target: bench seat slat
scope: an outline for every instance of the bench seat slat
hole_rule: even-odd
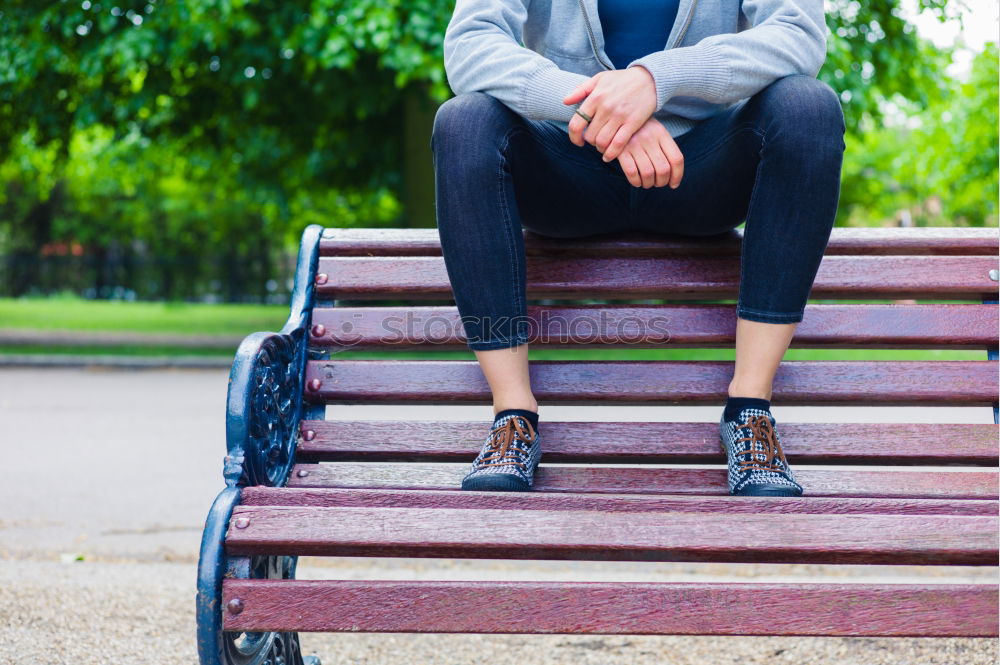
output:
[[[244,603],[241,613],[223,612],[223,630],[237,631],[511,633],[536,634],[549,633],[715,635],[996,637],[998,588],[984,585],[777,584],[765,583],[667,583],[431,581],[250,580],[224,579],[222,607],[237,597]]]
[[[984,349],[997,345],[1000,311],[996,305],[968,304],[862,304],[852,305],[808,304],[803,321],[797,326],[792,346],[799,348],[943,348]],[[636,305],[609,304],[585,306],[528,306],[528,316],[533,320],[532,345],[564,347],[587,346],[642,348],[729,348],[735,343],[736,305]],[[427,350],[466,349],[466,339],[457,308],[426,306],[398,307],[353,307],[316,308],[312,316],[313,326],[310,341],[311,346],[347,348],[351,350],[422,348]]]
[[[998,399],[997,365],[995,361],[834,361],[826,362],[784,362],[775,376],[773,402],[777,404],[990,406]],[[530,368],[532,389],[538,401],[550,404],[724,404],[734,363],[718,361],[534,361]],[[491,395],[486,381],[476,361],[327,360],[307,363],[305,399],[315,402],[365,403],[390,402],[418,402],[470,404],[490,403]]]
[[[309,488],[252,486],[242,489],[241,500],[243,505],[255,506],[326,507],[360,507],[441,508],[483,510],[521,509],[534,510],[596,510],[608,512],[709,512],[733,514],[753,513],[854,514],[901,514],[997,516],[999,502],[991,500],[901,499],[822,497],[810,496],[777,500],[767,497],[700,496],[664,495],[606,495],[548,492],[512,493],[496,492],[459,492],[444,490],[420,490]]]
[[[996,466],[998,462],[998,426],[989,424],[942,424],[900,423],[884,424],[822,423],[783,423],[780,430],[784,452],[794,463],[843,464],[969,464]],[[302,462],[337,461],[397,461],[462,462],[472,460],[485,430],[482,422],[384,421],[330,421],[303,421],[301,431],[308,434],[297,444],[296,459]],[[725,463],[725,457],[719,444],[718,423],[632,422],[544,422],[544,460],[548,462],[577,463]]]
[[[314,508],[310,507],[236,506],[226,538],[226,550],[230,555],[275,554],[326,556],[363,556],[582,560],[742,562],[765,563],[935,564],[976,565],[995,564],[997,557],[997,517],[921,515],[743,514],[712,513],[509,510],[487,512],[458,509],[395,508]]]
[[[536,256],[527,264],[527,297],[532,298],[670,298],[687,299],[736,297],[740,270],[739,262],[726,257],[606,258],[573,259]],[[810,293],[812,298],[979,298],[996,292],[996,283],[989,278],[989,271],[997,268],[996,256],[894,256],[890,257],[826,256],[821,263]],[[343,299],[379,299],[404,297],[418,299],[452,299],[452,293],[443,257],[329,257],[320,259],[318,273],[327,276],[315,286],[321,296]]]
[[[928,228],[834,228],[825,251],[826,255],[858,254],[863,255],[995,255],[998,251],[998,234],[995,228],[932,227]],[[637,232],[598,235],[580,238],[550,238],[528,231],[523,231],[528,256],[548,256],[555,255],[650,256],[689,255],[695,254],[730,255],[740,253],[743,232],[741,228],[731,232],[709,237],[695,237]],[[330,228],[325,230],[319,246],[322,256],[372,256],[441,255],[438,229]]]
[[[809,469],[800,466],[795,468],[795,475],[807,489],[809,496],[912,498],[997,499],[997,474],[993,472],[965,472],[842,470]],[[725,469],[543,466],[536,470],[534,488],[539,491],[560,492],[713,495],[728,495],[728,487]],[[287,485],[293,487],[342,487],[456,490],[468,469],[468,464],[445,464],[411,463],[394,465],[369,463],[325,463],[321,464],[296,464]]]

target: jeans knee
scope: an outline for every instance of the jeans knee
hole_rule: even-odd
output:
[[[492,125],[505,108],[502,103],[494,97],[482,92],[468,92],[449,98],[437,109],[433,123],[430,144],[432,151],[436,150],[456,139],[466,137],[471,133]]]
[[[809,75],[797,74],[778,79],[765,89],[768,113],[771,122],[776,124],[781,131],[796,134],[803,140],[821,141],[836,147],[841,151],[845,149],[844,138],[846,127],[843,111],[838,94],[826,83]]]

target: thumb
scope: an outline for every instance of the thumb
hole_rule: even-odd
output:
[[[566,104],[575,104],[581,101],[592,92],[596,84],[596,76],[595,76],[580,84],[564,98],[563,103]]]

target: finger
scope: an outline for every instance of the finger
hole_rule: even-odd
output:
[[[595,75],[572,90],[563,100],[563,104],[575,104],[583,100],[588,95],[591,93],[597,81],[596,75]]]
[[[624,149],[628,142],[641,126],[633,122],[625,122],[619,126],[616,132],[608,143],[603,153],[605,157],[603,161],[609,161],[618,157]]]
[[[652,187],[655,181],[655,171],[648,155],[643,149],[633,151],[633,158],[639,171],[642,187],[645,189]]]
[[[574,144],[581,147],[584,145],[583,132],[585,131],[587,123],[582,117],[574,113],[574,114],[567,126],[570,141]]]
[[[650,158],[654,168],[655,174],[654,187],[663,187],[669,183],[672,169],[670,164],[658,140],[654,138],[646,145],[647,154]]]
[[[623,152],[618,159],[623,172],[628,180],[633,186],[637,187],[641,186],[641,180],[639,176],[638,169],[630,152]]]
[[[568,126],[571,140],[576,145],[583,147],[589,140],[588,136],[593,123],[596,104],[588,97],[578,108],[579,111],[585,114],[593,120],[589,122],[578,113],[574,113],[572,118]]]
[[[629,123],[623,123],[615,133],[613,138],[609,141],[607,146],[604,151],[604,161],[609,162],[613,159],[617,159],[628,143],[638,130],[638,128]]]
[[[614,116],[608,116],[607,120],[604,122],[596,136],[594,144],[601,153],[605,153],[613,139],[617,134],[622,125]]]
[[[600,77],[605,72],[599,72],[580,84],[564,98],[564,104],[574,104],[579,102],[592,92]]]
[[[684,158],[682,153],[674,140],[668,133],[661,137],[660,141],[663,151],[671,165],[670,187],[676,189],[679,185],[684,175]]]
[[[597,138],[600,134],[608,120],[607,115],[595,109],[595,113],[591,114],[592,120],[588,125],[583,139],[597,148]]]

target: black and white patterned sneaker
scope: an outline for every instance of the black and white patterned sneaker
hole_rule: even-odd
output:
[[[463,490],[486,491],[528,491],[532,488],[534,472],[541,458],[540,435],[527,418],[517,414],[499,415],[485,440],[481,451],[472,464],[471,470],[464,478],[461,486]]]
[[[751,407],[741,409],[737,420],[725,420],[725,413],[720,423],[720,439],[728,458],[728,482],[731,495],[754,496],[802,496],[803,488],[795,479],[782,450],[773,415],[768,410]]]

